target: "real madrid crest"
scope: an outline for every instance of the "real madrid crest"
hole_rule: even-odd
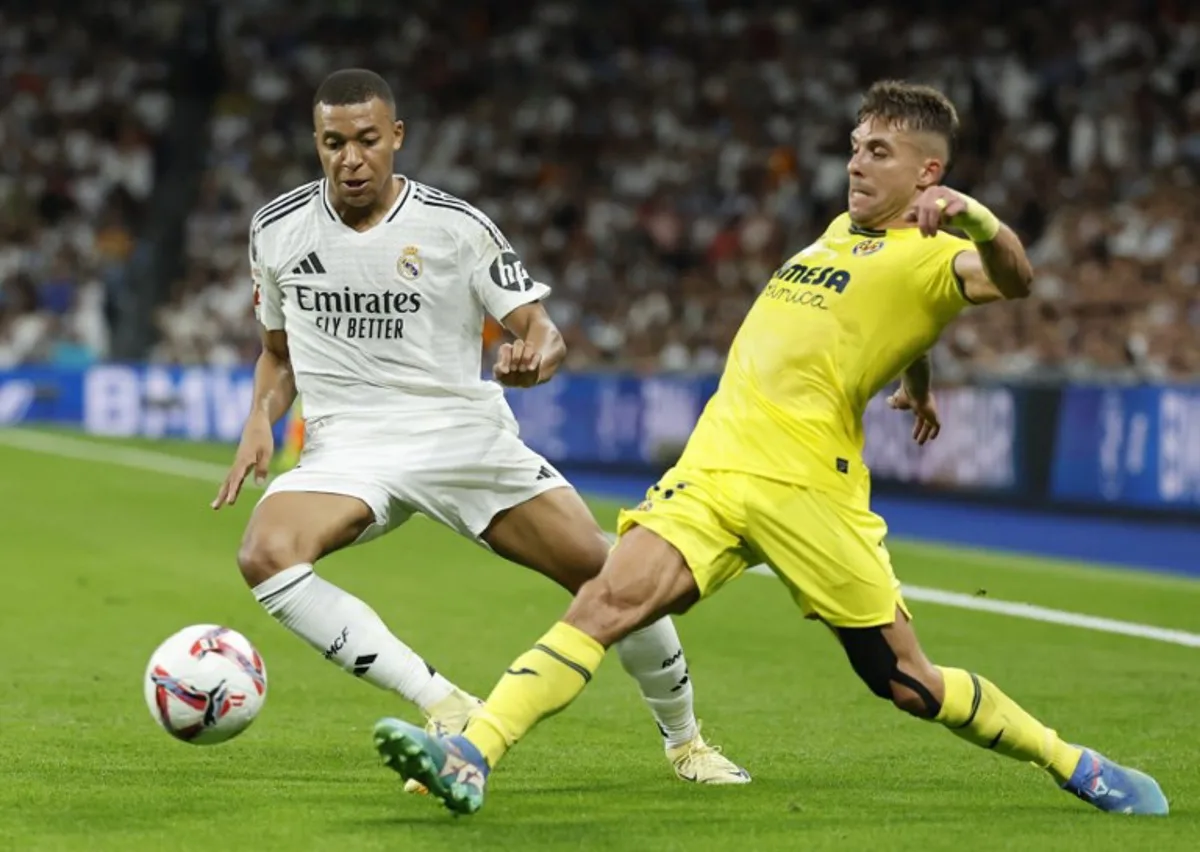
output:
[[[420,256],[418,247],[410,244],[403,249],[397,261],[397,270],[400,276],[408,280],[416,280],[423,272],[423,262]]]
[[[852,249],[852,254],[856,256],[863,256],[875,253],[884,247],[884,240],[871,238],[863,240],[856,244]]]

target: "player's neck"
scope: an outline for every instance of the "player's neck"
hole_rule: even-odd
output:
[[[379,223],[394,205],[403,187],[404,178],[393,175],[387,182],[383,191],[372,205],[365,207],[354,207],[346,204],[331,192],[329,201],[335,212],[345,225],[355,230],[364,231]]]
[[[884,212],[868,221],[853,223],[859,230],[884,232],[891,231],[907,230],[915,227],[916,223],[908,221],[906,217],[911,204],[907,203],[897,209]]]

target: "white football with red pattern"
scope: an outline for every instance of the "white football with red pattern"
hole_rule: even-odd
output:
[[[177,739],[194,744],[214,744],[229,740],[248,728],[263,707],[267,688],[266,668],[261,656],[251,642],[239,632],[223,626],[202,624],[186,627],[168,638],[152,654],[144,678],[144,693],[151,715],[160,726]]]

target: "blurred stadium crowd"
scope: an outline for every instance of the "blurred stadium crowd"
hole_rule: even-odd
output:
[[[1200,5],[1180,0],[979,5],[967,16],[960,3],[798,4],[704,0],[577,2],[415,2],[398,14],[373,3],[250,0],[220,9],[219,76],[206,133],[191,141],[205,154],[184,223],[184,259],[142,315],[150,330],[142,356],[165,363],[249,363],[258,351],[246,264],[246,228],[255,207],[320,173],[311,138],[310,96],[323,75],[340,66],[366,66],[382,72],[395,88],[408,136],[397,170],[472,201],[501,226],[535,276],[556,287],[548,306],[568,337],[571,367],[667,371],[714,370],[749,303],[772,269],[818,234],[844,204],[845,160],[858,92],[878,76],[898,76],[941,85],[957,103],[965,130],[949,182],[993,206],[1024,238],[1038,267],[1034,296],[1022,303],[963,315],[934,354],[940,377],[1190,377],[1200,370],[1200,244],[1186,233],[1200,218]],[[112,330],[128,306],[147,295],[131,292],[129,270],[158,210],[151,201],[176,97],[168,65],[183,3],[120,0],[103,8],[44,3],[0,10],[0,367],[40,360],[74,364],[113,356]]]

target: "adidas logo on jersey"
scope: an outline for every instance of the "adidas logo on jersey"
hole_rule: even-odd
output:
[[[556,472],[551,469],[546,465],[542,465],[536,477],[536,480],[552,479],[557,476]]]
[[[315,252],[311,252],[310,254],[291,270],[292,274],[324,274],[326,271]]]

